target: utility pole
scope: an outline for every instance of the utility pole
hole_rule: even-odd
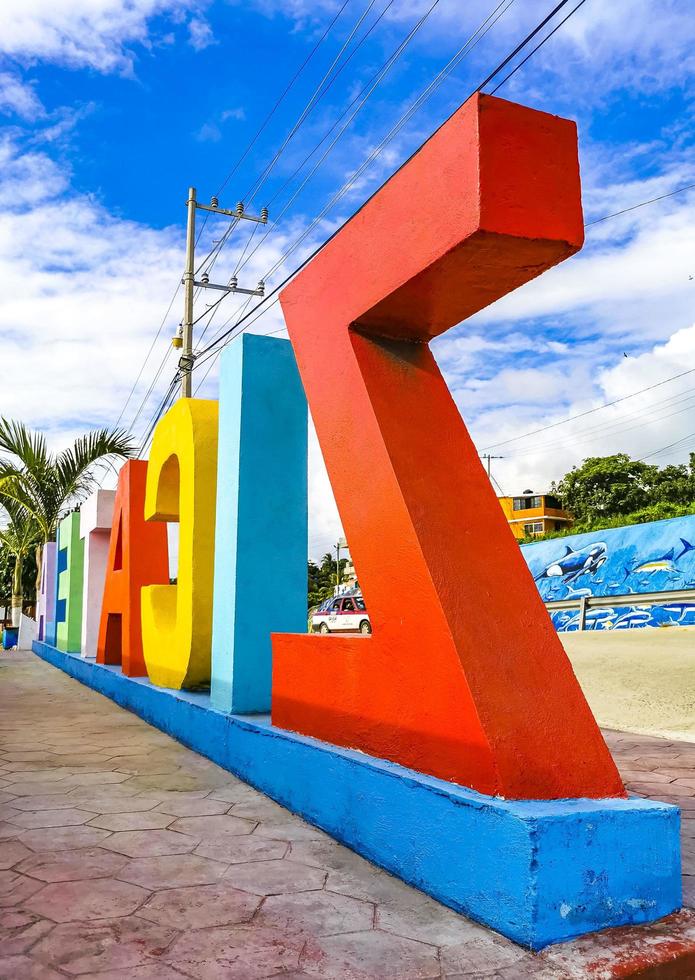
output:
[[[492,479],[491,468],[491,461],[505,458],[502,456],[497,456],[489,454],[481,454],[481,459],[487,460],[487,466],[486,466],[488,478]]]
[[[195,229],[196,209],[223,215],[237,221],[246,220],[263,224],[268,223],[268,209],[263,207],[258,217],[246,213],[243,202],[239,202],[233,211],[219,207],[217,196],[212,198],[209,206],[197,202],[196,187],[189,187],[187,203],[187,222],[185,270],[182,280],[184,288],[184,313],[179,329],[172,341],[174,347],[181,350],[179,369],[181,373],[181,397],[192,397],[192,374],[195,358],[193,351],[194,295],[195,288],[220,290],[226,293],[236,293],[261,297],[265,296],[265,284],[261,279],[255,289],[242,288],[238,286],[237,276],[233,275],[227,285],[210,283],[208,273],[202,273],[200,280],[195,280]]]
[[[486,460],[486,468],[488,477],[491,482],[494,483],[497,488],[500,492],[502,496],[505,496],[499,484],[492,474],[491,469],[491,461],[504,459],[503,456],[492,455],[488,453],[489,454],[481,454],[480,458]]]
[[[179,365],[182,372],[181,387],[181,397],[191,397],[192,385],[193,352],[192,348],[193,332],[194,286],[195,274],[195,227],[196,205],[196,187],[189,187],[187,208],[186,261],[183,279],[184,293],[184,314],[182,322],[182,352]]]

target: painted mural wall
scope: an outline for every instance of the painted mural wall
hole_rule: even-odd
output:
[[[647,626],[652,627],[695,625],[695,603],[678,601],[655,605],[639,604],[639,593],[680,590],[695,587],[695,515],[686,517],[568,536],[522,546],[522,552],[545,602],[588,596],[602,596],[636,594],[635,605],[586,609],[585,629],[624,629]],[[557,630],[562,632],[579,629],[579,613],[577,609],[552,611],[551,618]]]

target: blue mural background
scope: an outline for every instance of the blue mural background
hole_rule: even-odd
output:
[[[619,629],[681,625],[695,625],[695,602],[668,602],[661,605],[639,605],[639,593],[677,590],[695,587],[695,515],[686,517],[580,534],[524,545],[521,549],[545,602],[587,596],[636,595],[635,605],[586,609],[585,629]],[[572,609],[552,611],[551,618],[558,632],[578,630],[579,611]]]

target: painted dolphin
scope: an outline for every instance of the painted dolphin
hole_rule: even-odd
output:
[[[674,573],[678,571],[675,566],[675,562],[679,561],[687,552],[695,551],[695,547],[691,543],[684,539],[680,538],[682,549],[678,555],[675,554],[675,548],[672,548],[667,552],[662,555],[651,557],[643,561],[632,567],[626,567],[625,572],[625,579],[631,574],[649,574],[664,571]]]
[[[607,559],[607,545],[603,542],[597,542],[578,550],[573,550],[570,546],[566,546],[565,554],[560,558],[548,564],[541,574],[535,577],[536,581],[545,578],[562,577],[567,584],[587,572],[594,574]]]

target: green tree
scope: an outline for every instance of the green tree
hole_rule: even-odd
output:
[[[336,582],[336,561],[331,553],[325,553],[319,566],[315,561],[308,560],[308,609],[316,606],[334,594]],[[340,569],[342,573],[348,560],[341,557],[340,562]]]
[[[130,438],[124,430],[97,429],[77,438],[71,446],[58,453],[49,452],[44,434],[28,429],[22,422],[0,418],[0,453],[5,453],[0,458],[0,502],[8,513],[11,506],[21,508],[34,521],[37,528],[36,549],[37,585],[40,578],[42,545],[55,538],[59,520],[69,508],[80,504],[95,486],[94,465],[99,461],[110,462],[116,458],[126,458],[133,455],[134,447]]]
[[[658,468],[638,460],[633,460],[626,454],[617,454],[611,456],[586,458],[579,467],[575,467],[556,484],[552,485],[551,490],[562,499],[564,507],[572,514],[577,522],[583,522],[626,515],[650,505],[653,501],[654,486],[658,478]]]
[[[36,543],[40,536],[40,529],[32,515],[12,500],[4,500],[3,505],[9,520],[4,528],[0,529],[0,546],[11,562],[12,568],[10,593],[13,625],[19,625],[23,605],[25,578],[23,574],[27,560],[34,551]]]
[[[557,483],[552,485],[552,491],[562,498],[564,507],[574,516],[574,522],[570,530],[537,535],[525,539],[522,543],[565,535],[672,518],[695,513],[695,453],[691,453],[688,464],[670,464],[662,468],[632,459],[625,454],[585,459],[580,467],[575,467]]]

